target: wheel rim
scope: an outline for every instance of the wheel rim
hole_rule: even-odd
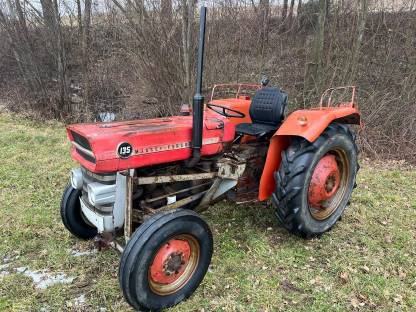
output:
[[[196,270],[199,261],[200,253],[200,247],[198,242],[195,237],[187,234],[182,234],[172,238],[162,245],[158,250],[149,269],[148,275],[149,285],[152,291],[158,295],[165,296],[176,292],[186,285]]]
[[[324,220],[328,218],[337,210],[348,190],[348,183],[350,172],[350,162],[344,150],[339,148],[336,148],[325,154],[319,161],[315,167],[309,184],[308,193],[308,200],[309,210],[313,218],[320,220]]]

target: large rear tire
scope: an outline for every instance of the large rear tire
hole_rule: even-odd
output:
[[[91,239],[97,235],[97,229],[86,222],[82,214],[80,202],[81,191],[73,188],[70,184],[65,189],[62,198],[60,208],[60,212],[62,221],[65,227],[75,236],[82,239]]]
[[[119,266],[119,280],[124,296],[130,305],[139,310],[158,310],[172,306],[189,297],[196,289],[204,278],[211,260],[213,249],[213,241],[211,232],[205,221],[194,212],[189,210],[179,209],[171,211],[159,213],[144,222],[134,233],[124,249]]]
[[[343,213],[350,199],[352,191],[355,186],[356,174],[358,169],[357,154],[357,147],[355,143],[355,136],[346,125],[333,123],[312,143],[300,137],[294,138],[290,146],[282,152],[282,160],[279,170],[275,172],[276,188],[272,198],[275,205],[277,218],[281,225],[289,231],[304,238],[311,238],[319,235],[331,229]]]

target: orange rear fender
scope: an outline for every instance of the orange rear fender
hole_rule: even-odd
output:
[[[296,111],[290,114],[274,135],[275,136],[300,136],[311,142],[315,141],[331,122],[336,121],[341,123],[356,124],[360,124],[360,114],[357,108],[353,107],[329,107],[329,108],[301,110]]]
[[[315,141],[328,126],[332,122],[336,121],[341,123],[356,124],[361,124],[360,114],[357,108],[353,107],[332,107],[328,108],[303,110],[299,110],[292,113],[288,116],[273,136],[271,140],[259,186],[259,201],[268,199],[272,194],[275,188],[274,172],[278,170],[281,160],[281,152],[287,148],[290,144],[291,138],[295,136],[302,137],[311,142]]]

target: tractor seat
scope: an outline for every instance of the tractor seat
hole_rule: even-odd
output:
[[[249,110],[250,118],[251,116],[252,123],[241,123],[236,126],[236,133],[240,135],[249,135],[259,137],[266,135],[272,132],[276,131],[281,122],[284,118],[284,114],[287,103],[288,96],[285,92],[281,91],[277,88],[269,87],[264,87],[256,92],[252,100]]]

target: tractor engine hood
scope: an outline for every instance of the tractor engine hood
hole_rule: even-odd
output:
[[[90,171],[99,173],[112,172],[188,159],[191,155],[192,125],[192,116],[176,116],[174,117],[120,122],[104,123],[75,124],[67,126],[67,135],[72,144],[71,151],[72,158]],[[224,118],[208,114],[204,120],[203,135],[203,144],[201,152],[202,156],[212,155],[222,152],[224,143],[233,141],[235,132],[234,125]]]

